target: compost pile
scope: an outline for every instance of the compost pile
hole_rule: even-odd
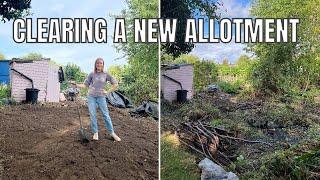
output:
[[[79,125],[76,106],[71,102],[64,104],[28,105],[6,106],[0,107],[0,179],[112,179],[158,179],[158,131],[157,122],[150,118],[134,118],[129,115],[129,110],[109,107],[110,115],[113,120],[114,127],[117,134],[122,138],[122,142],[114,142],[105,130],[101,114],[98,112],[99,135],[100,141],[91,141],[87,144],[81,144],[78,133]],[[82,117],[86,129],[90,133],[89,122],[89,116],[86,105],[80,108]]]

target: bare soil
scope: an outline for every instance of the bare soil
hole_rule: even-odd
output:
[[[149,118],[134,118],[129,115],[129,110],[109,107],[110,115],[113,121],[115,132],[122,138],[122,142],[114,142],[105,129],[101,114],[98,112],[99,135],[100,141],[91,141],[87,144],[81,144],[78,131],[79,125],[77,110],[75,105],[68,103],[66,107],[60,104],[4,106],[0,108],[0,179],[112,179],[158,179],[158,127],[157,122]],[[86,105],[80,108],[82,118],[84,122],[86,130],[90,133],[88,111]]]

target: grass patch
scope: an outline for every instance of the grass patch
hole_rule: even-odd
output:
[[[161,137],[161,179],[166,180],[177,179],[192,180],[196,179],[200,179],[200,176],[198,168],[196,162],[196,157],[187,152],[181,147],[177,136],[173,134],[167,134]]]
[[[237,81],[233,83],[226,82],[222,81],[221,81],[217,83],[219,87],[223,92],[231,94],[234,94],[239,92],[241,83],[238,81]]]
[[[224,125],[224,122],[220,119],[214,119],[209,123],[213,126],[220,126]]]

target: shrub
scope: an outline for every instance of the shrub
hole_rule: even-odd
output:
[[[172,61],[171,64],[185,64],[185,63],[194,65],[194,80],[193,78],[194,84],[194,88],[196,92],[202,91],[205,88],[209,85],[214,83],[217,81],[218,75],[218,70],[217,66],[214,62],[213,60],[200,60],[200,58],[196,56],[183,54],[178,58],[174,60],[169,56],[167,55],[162,58],[165,58],[165,62],[169,62]]]
[[[196,91],[200,91],[207,87],[208,85],[212,84],[217,81],[218,74],[218,70],[216,65],[214,62],[210,61],[199,61],[194,64],[194,87]]]
[[[0,99],[5,98],[9,98],[10,96],[11,89],[10,86],[4,84],[0,84]]]

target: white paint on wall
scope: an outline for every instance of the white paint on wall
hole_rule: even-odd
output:
[[[51,102],[59,102],[60,90],[59,76],[58,75],[59,67],[54,65],[49,64],[48,74],[47,87],[46,101]]]
[[[177,93],[176,91],[181,89],[180,85],[173,81],[162,76],[162,75],[166,75],[176,80],[182,84],[182,88],[188,91],[187,95],[187,99],[191,99],[193,96],[194,92],[193,83],[193,79],[194,75],[193,72],[194,68],[193,65],[189,64],[187,65],[181,65],[180,68],[174,69],[163,69],[161,72],[161,92],[163,96],[163,98],[171,102],[176,100],[177,98]]]
[[[31,62],[19,63],[19,62],[11,64],[11,68],[13,68],[22,73],[33,80],[34,88],[39,89],[38,100],[39,101],[55,102],[59,102],[60,84],[58,80],[58,66],[49,64],[49,60],[45,59]],[[24,101],[26,98],[25,88],[31,88],[32,86],[31,82],[14,71],[10,71],[11,83],[12,88],[11,93],[12,98],[18,102]]]

